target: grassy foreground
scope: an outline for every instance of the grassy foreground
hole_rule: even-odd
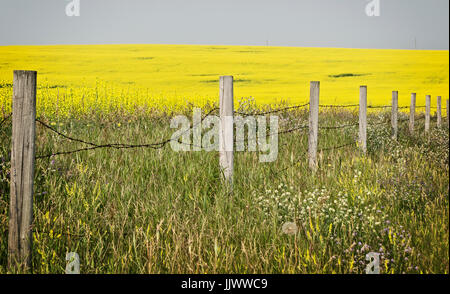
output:
[[[33,257],[33,273],[63,273],[66,265],[65,257],[67,252],[76,252],[81,256],[81,273],[364,273],[367,263],[365,256],[370,251],[381,253],[381,273],[449,273],[449,164],[448,126],[438,130],[433,119],[431,133],[426,137],[423,132],[423,120],[417,122],[417,132],[413,135],[408,134],[406,121],[401,123],[398,143],[390,139],[390,127],[387,113],[371,113],[370,122],[387,121],[383,124],[368,128],[368,156],[363,156],[352,146],[319,153],[319,170],[314,174],[309,171],[305,153],[307,149],[307,131],[301,131],[280,135],[278,160],[272,163],[259,163],[256,152],[237,152],[235,159],[235,192],[231,196],[221,184],[217,152],[173,152],[169,146],[159,150],[147,149],[118,150],[102,149],[36,161]],[[169,128],[170,116],[165,114],[139,114],[132,115],[110,114],[58,120],[42,119],[64,133],[98,143],[112,142],[133,143],[155,142],[170,137],[174,130]],[[9,156],[11,129],[9,121],[0,131],[0,273],[7,273],[7,241],[9,194]],[[85,147],[81,144],[70,142],[38,126],[37,137],[37,155]],[[319,136],[319,149],[341,145],[357,140],[357,126],[340,130],[321,130]],[[320,125],[329,126],[357,121],[357,113],[349,111],[328,111],[320,113]],[[307,123],[306,110],[280,115],[280,130]],[[296,223],[299,229],[296,235],[285,235],[281,227],[287,221]],[[186,110],[187,117],[193,113]]]

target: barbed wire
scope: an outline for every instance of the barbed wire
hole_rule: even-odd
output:
[[[367,123],[367,126],[374,126],[386,124],[390,124],[391,122],[391,120],[388,120],[380,122],[375,122]],[[415,117],[415,119],[413,120],[417,121],[425,119],[425,116],[421,116],[419,117]],[[408,118],[398,119],[398,123],[399,122],[409,121],[410,120],[409,116]]]
[[[45,155],[36,156],[35,159],[41,159],[48,158],[60,155],[67,155],[84,151],[87,151],[104,148],[124,149],[139,148],[146,148],[159,149],[163,148],[166,144],[172,141],[176,141],[182,136],[175,138],[166,140],[158,143],[144,144],[139,144],[133,145],[117,143],[115,144],[104,144],[100,145],[90,142],[68,136],[58,131],[44,123],[38,120],[36,120],[40,123],[45,127],[59,135],[69,140],[79,142],[84,144],[91,145],[91,147],[80,148],[75,150],[67,151],[56,152],[51,154]],[[284,134],[293,133],[300,130],[304,130],[309,128],[309,125],[304,125],[281,131],[273,133],[269,133],[267,136]],[[357,124],[350,124],[348,125],[332,127],[322,127],[328,129],[337,129],[352,126],[359,125]],[[257,138],[247,139],[241,140],[235,140],[235,143],[245,142],[249,142]],[[192,147],[197,147],[201,148],[201,146],[197,146],[191,143],[187,144],[188,143],[179,142],[179,143],[188,145]]]
[[[168,139],[155,143],[133,144],[115,143],[99,144],[67,135],[61,132],[39,119],[36,119],[37,122],[47,129],[68,140],[85,144],[91,146],[68,151],[60,151],[45,155],[36,156],[36,159],[50,158],[51,157],[61,155],[66,155],[86,151],[104,148],[124,149],[141,148],[161,149],[169,143],[173,141],[177,141],[184,135],[194,129],[197,125],[202,123],[206,117],[210,116],[213,112],[218,110],[218,107],[212,109],[203,117],[199,123],[194,125],[184,132],[183,132],[177,137]],[[234,113],[247,116],[254,115],[263,115],[301,108],[308,106],[309,102],[301,105],[292,106],[273,110],[264,112],[258,112],[248,113],[237,111]],[[359,122],[335,126],[319,126],[319,129],[326,130],[332,130],[341,129],[358,126]],[[275,135],[292,133],[299,130],[308,129],[307,125],[297,127],[268,135]],[[346,108],[359,106],[359,104],[351,104],[349,105],[319,105],[319,107],[328,108]],[[0,121],[0,126],[6,122],[12,115],[12,112]],[[377,123],[368,123],[368,126],[380,125],[389,123],[389,120]],[[369,108],[388,108],[393,107],[388,105],[380,106],[366,106]],[[201,148],[201,146],[196,146],[192,143],[186,144],[188,143],[179,142],[179,143]],[[415,119],[418,120],[426,118],[423,116]],[[418,106],[415,108],[421,108],[427,106]],[[398,107],[401,108],[408,108],[408,106]],[[406,118],[400,121],[409,120]],[[249,142],[249,140],[243,140],[245,141]],[[237,142],[243,142],[242,141],[235,141]]]
[[[194,125],[187,130],[181,133],[178,137],[164,140],[156,143],[134,144],[115,143],[99,144],[70,136],[61,132],[39,119],[35,120],[45,128],[66,139],[71,141],[89,145],[90,147],[81,148],[69,151],[60,151],[45,155],[36,156],[36,159],[43,159],[55,156],[72,154],[80,152],[104,148],[122,149],[143,148],[161,149],[169,143],[173,141],[177,141],[184,135],[194,129],[197,125],[202,124],[203,121],[215,111],[220,110],[217,107],[212,109],[203,117],[199,123]],[[290,110],[303,108],[311,104],[309,102],[304,104],[286,107],[268,111],[247,113],[246,112],[236,111],[234,113],[246,116],[257,115],[265,115]],[[345,144],[328,147],[324,147],[317,150],[318,153],[336,150],[352,146],[357,145],[357,141],[353,141]],[[333,130],[359,126],[359,122],[333,126],[319,126],[319,129],[326,130]],[[308,129],[310,125],[302,125],[267,135],[277,135],[294,133],[296,131]],[[272,169],[269,171],[275,176],[297,165],[304,158],[300,158],[285,168],[279,170],[274,173]],[[359,107],[359,104],[351,104],[347,105],[319,105],[320,108],[344,108]],[[366,106],[370,109],[379,109],[392,108],[392,105],[381,105],[377,106]],[[385,124],[389,124],[392,120],[387,120],[380,122],[372,122],[366,125],[373,126]],[[13,115],[10,113],[0,121],[0,127]],[[191,143],[177,142],[195,147],[200,147]],[[415,118],[416,121],[425,119],[424,114],[419,117]],[[400,122],[409,121],[410,117],[397,120]],[[250,141],[247,137],[247,140],[235,141],[236,143],[241,142]],[[404,109],[409,108],[409,106],[404,106],[397,109]],[[425,108],[428,106],[416,106],[416,108]],[[437,107],[430,107],[430,109],[437,109]],[[72,235],[75,237],[87,237],[85,236],[78,236]],[[303,152],[305,155],[307,152]]]
[[[392,108],[392,105],[386,105],[374,106],[368,105],[367,108],[370,109],[379,109]],[[398,106],[397,109],[406,109],[410,108],[410,106]]]
[[[359,126],[359,122],[354,123],[348,124],[336,126],[321,126],[319,125],[318,129],[329,130],[341,129],[357,126]]]
[[[40,159],[49,158],[54,156],[65,155],[86,151],[105,148],[122,149],[145,148],[160,149],[172,141],[177,141],[187,132],[194,128],[196,125],[192,126],[189,130],[185,131],[176,138],[168,139],[157,143],[135,144],[112,143],[108,144],[97,144],[80,139],[71,137],[60,132],[39,120],[37,120],[40,124],[59,135],[69,140],[92,146],[90,147],[80,148],[75,150],[55,152],[51,154],[36,156],[36,159]],[[293,133],[300,130],[308,129],[310,125],[304,125],[273,133],[266,134],[267,136],[284,134]],[[350,127],[359,126],[359,122],[355,123],[338,126],[329,126],[319,127],[319,129],[328,130],[333,130],[346,128]],[[390,123],[390,121],[382,121],[384,122],[372,123],[368,123],[368,126],[372,126],[386,124]],[[250,142],[256,138],[249,139],[247,138],[243,140],[235,140],[235,143]],[[191,143],[178,142],[178,143],[200,148],[202,146],[197,146]],[[212,113],[215,109],[214,109],[202,118],[202,121]],[[407,121],[409,118],[401,119],[398,121]],[[423,116],[415,120],[420,120],[425,118]]]
[[[358,107],[361,105],[357,104],[350,104],[348,105],[319,105],[319,108],[347,108]],[[367,108],[370,109],[379,109],[392,108],[392,105],[368,105]],[[408,109],[411,107],[409,106],[398,106],[397,109]],[[414,108],[426,108],[426,106],[417,106]],[[431,106],[430,109],[438,109],[437,107],[433,106]],[[442,108],[441,106],[441,110],[445,110],[447,108]]]
[[[104,144],[98,144],[66,135],[38,119],[35,120],[44,127],[62,137],[71,141],[82,143],[91,146],[91,147],[80,148],[75,150],[55,152],[47,155],[41,155],[34,157],[37,159],[42,159],[60,155],[67,155],[84,151],[87,151],[104,148],[124,149],[139,148],[145,148],[160,149],[172,141],[176,141],[185,134],[203,122],[205,118],[215,111],[219,108],[214,108],[206,114],[199,123],[191,127],[186,131],[180,134],[177,138],[173,138],[162,141],[157,143],[135,144],[112,143]],[[305,129],[309,126],[301,126],[275,133],[273,133],[268,135],[283,134],[292,133],[298,130]],[[180,142],[179,143],[201,148],[201,146],[196,146],[192,143],[188,144]],[[297,107],[306,106],[305,104],[300,106],[294,106]],[[293,109],[291,107],[283,109]],[[283,110],[280,109],[276,111]]]
[[[84,151],[94,150],[96,149],[112,147],[113,146],[107,145],[100,145],[98,146],[82,148],[70,151],[67,151],[55,152],[51,154],[45,155],[40,155],[35,157],[35,159],[41,159],[50,158],[56,156],[63,155],[67,155],[76,153]]]
[[[309,125],[304,125],[302,126],[296,127],[291,129],[279,132],[277,133],[279,134],[283,134],[292,133],[296,131],[301,130],[308,129],[309,127]]]
[[[274,110],[272,110],[264,112],[256,112],[250,113],[238,111],[234,111],[235,114],[239,114],[245,116],[264,115],[281,112],[294,109],[298,109],[303,108],[309,105],[309,103],[306,103],[304,104],[292,106],[287,107]]]
[[[341,145],[334,146],[330,147],[322,148],[317,150],[318,153],[322,152],[327,151],[335,150],[344,148],[350,146],[355,145],[358,143],[355,141],[354,141]]]
[[[42,159],[60,155],[67,155],[84,151],[87,151],[104,148],[123,149],[141,148],[145,148],[160,149],[172,141],[177,141],[182,135],[176,138],[169,139],[158,143],[129,145],[127,144],[105,144],[99,145],[79,139],[73,138],[56,131],[56,133],[60,135],[67,139],[79,142],[93,146],[91,147],[87,147],[69,151],[64,151],[52,153],[52,154],[36,156],[35,159]],[[290,129],[268,134],[268,136],[275,135],[283,134],[292,133],[296,131],[309,128],[306,126],[301,126]],[[202,147],[191,143],[178,142],[178,143],[188,145],[192,147],[196,147],[200,148]],[[245,142],[249,142],[257,138],[253,138],[249,141],[248,138],[243,140],[236,140],[235,143]],[[53,128],[49,128],[50,130],[55,131]]]
[[[333,146],[331,147],[324,147],[317,150],[317,153],[319,153],[327,151],[331,151],[341,149],[348,147],[357,145],[359,143],[355,140],[353,141],[345,144]],[[302,158],[299,159],[293,162],[292,164],[285,168],[279,170],[275,172],[271,169],[270,171],[273,176],[277,176],[283,172],[292,168],[297,165],[300,161],[306,159],[302,157]],[[383,122],[368,124],[368,126],[373,125],[377,125],[390,123],[390,121],[385,121]],[[400,122],[409,121],[410,118],[406,118],[402,119],[397,120]],[[422,115],[421,117],[414,119],[417,120],[422,120],[426,118]],[[302,155],[306,155],[307,153],[308,152],[303,151]],[[360,125],[355,123],[351,126],[356,125]]]
[[[393,107],[391,105],[377,106],[368,105],[367,108],[370,109],[382,109],[389,108]]]
[[[320,108],[345,108],[358,107],[361,105],[357,104],[350,104],[348,105],[319,105]],[[368,105],[367,108],[370,109],[377,109],[392,108],[392,105]],[[410,106],[398,106],[397,109],[406,109],[410,108]],[[414,108],[426,108],[426,106],[417,106]],[[437,107],[433,106],[431,106],[430,109],[437,109]],[[447,108],[440,108],[444,110]]]
[[[160,142],[155,143],[135,144],[112,143],[104,144],[97,144],[80,139],[70,137],[62,133],[51,127],[39,120],[35,120],[41,124],[48,129],[65,138],[69,140],[78,142],[92,146],[69,151],[65,151],[55,152],[51,154],[45,155],[40,155],[35,157],[35,159],[42,159],[49,158],[54,156],[63,155],[67,155],[80,152],[104,148],[124,149],[141,148],[145,148],[160,149],[169,143],[173,141],[178,141],[180,137],[181,137],[199,125],[209,116],[214,112],[218,110],[218,108],[213,108],[204,116],[202,118],[200,122],[194,125],[187,130],[181,133],[178,137],[174,138],[167,139]],[[188,144],[192,146],[194,144]]]
[[[246,116],[257,115],[264,115],[281,112],[294,109],[302,108],[311,104],[309,102],[300,105],[296,105],[277,109],[263,112],[253,112],[251,113],[238,111],[234,111],[234,113]],[[359,104],[351,104],[347,105],[319,105],[320,108],[344,108],[359,107]],[[375,109],[392,108],[392,105],[368,105],[367,108],[371,109]],[[0,126],[9,119],[12,115],[12,113],[7,114],[0,123]],[[406,109],[410,108],[410,106],[402,106],[397,109]],[[50,129],[50,127],[39,120],[36,120],[46,127]],[[415,106],[415,108],[426,108],[427,106],[422,105],[420,106]],[[430,106],[430,109],[438,109],[438,107],[434,106]],[[441,110],[446,110],[446,107],[441,107]],[[218,110],[218,108],[213,108],[212,111]],[[63,136],[63,134],[59,134]],[[56,130],[52,129],[54,131]]]
[[[348,105],[319,105],[319,108],[344,108],[359,107],[359,104],[352,104]]]
[[[3,118],[0,122],[0,128],[3,124],[4,123],[12,116],[12,113],[9,113],[8,115]]]

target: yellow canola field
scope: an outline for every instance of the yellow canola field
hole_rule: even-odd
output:
[[[399,90],[399,106],[409,106],[411,92],[417,92],[417,105],[424,105],[426,94],[433,95],[432,105],[435,105],[436,96],[441,95],[444,101],[449,97],[449,51],[348,49],[238,46],[174,45],[63,45],[59,46],[0,46],[0,110],[7,111],[11,108],[12,80],[12,70],[38,70],[38,112],[61,115],[80,114],[90,110],[108,111],[119,108],[132,111],[138,107],[155,107],[170,109],[190,103],[201,105],[209,101],[218,101],[219,86],[218,81],[220,75],[233,75],[235,79],[235,91],[236,105],[240,97],[253,97],[258,104],[272,104],[285,101],[291,104],[299,104],[309,100],[309,81],[321,81],[321,104],[349,104],[358,103],[359,85],[368,85],[368,105],[390,104],[392,90]]]

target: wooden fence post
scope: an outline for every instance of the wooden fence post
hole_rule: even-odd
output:
[[[446,102],[446,107],[447,123],[447,127],[450,127],[449,112],[449,99],[447,99]]]
[[[228,186],[232,189],[233,179],[233,164],[234,126],[233,121],[234,107],[233,98],[234,100],[233,87],[233,76],[220,76],[220,130],[219,139],[220,163],[223,179]]]
[[[431,97],[432,96],[428,95],[426,97],[426,105],[425,122],[425,133],[428,133],[430,129],[430,121],[431,103]]]
[[[14,71],[13,87],[12,122],[11,176],[10,193],[9,224],[8,249],[8,265],[11,269],[16,268],[20,268],[25,271],[29,271],[31,268],[32,225],[33,215],[33,188],[34,172],[35,150],[35,130],[36,108],[36,84],[37,72],[33,71]]]
[[[416,101],[416,93],[412,93],[411,96],[410,112],[409,125],[409,129],[411,134],[415,133],[414,132],[415,117]]]
[[[320,86],[320,82],[316,81],[312,81],[310,84],[310,102],[309,106],[310,110],[309,119],[309,131],[308,152],[309,166],[314,172],[317,168],[317,157],[318,135],[318,124],[319,106]]]
[[[360,86],[360,91],[359,112],[359,144],[361,149],[365,154],[367,150],[367,86]]]
[[[442,112],[441,100],[441,96],[437,96],[437,114],[436,112],[437,118],[437,127],[440,128],[441,126],[442,117],[441,114],[442,116],[441,110]]]
[[[398,91],[393,91],[392,94],[392,101],[391,116],[392,134],[392,138],[395,140],[397,140],[398,136]]]

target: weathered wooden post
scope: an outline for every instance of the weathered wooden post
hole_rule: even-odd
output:
[[[320,82],[316,81],[312,81],[310,84],[310,102],[309,106],[310,110],[309,119],[309,131],[308,152],[309,166],[314,172],[317,168],[317,157],[318,135],[318,124],[319,106],[320,86]]]
[[[233,76],[220,76],[220,132],[219,137],[220,165],[224,182],[231,188],[233,183],[233,164],[234,126],[233,121],[234,109],[233,96],[234,98],[233,89]]]
[[[359,112],[359,145],[361,150],[365,153],[366,153],[367,149],[367,86],[360,86],[360,91]]]
[[[431,103],[431,97],[432,96],[428,95],[426,97],[426,105],[425,122],[425,133],[428,133],[430,129],[430,121]]]
[[[410,112],[409,125],[409,129],[411,134],[415,133],[414,132],[415,118],[416,100],[416,93],[412,93],[411,96]]]
[[[447,126],[450,127],[449,112],[449,99],[447,99],[446,102],[446,108],[447,122]]]
[[[392,134],[392,138],[395,140],[397,140],[398,136],[398,91],[393,91],[392,94],[392,101],[391,116]]]
[[[34,172],[35,150],[35,130],[36,108],[36,84],[37,72],[33,71],[14,71],[13,86],[12,123],[11,175],[10,194],[9,223],[8,250],[8,265],[11,269],[16,268],[28,272],[31,268],[32,225],[33,215],[33,188]]]
[[[441,114],[442,116],[441,110],[442,112],[441,100],[441,96],[437,96],[437,109],[436,113],[437,119],[437,127],[440,128],[441,126],[442,117]]]

